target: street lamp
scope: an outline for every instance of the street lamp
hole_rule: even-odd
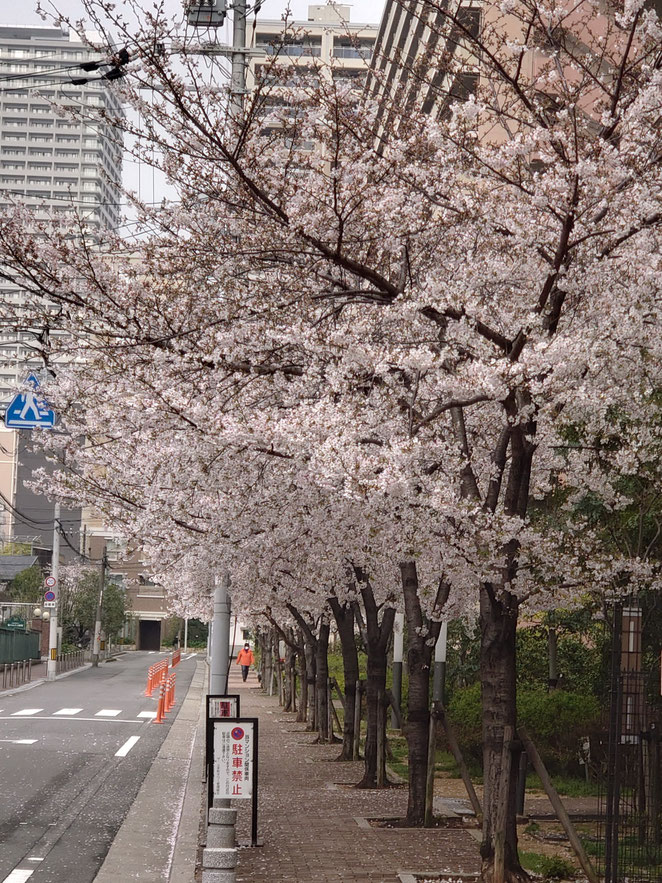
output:
[[[50,614],[49,611],[43,610],[39,607],[35,607],[33,611],[33,618],[40,620],[44,622],[48,622],[50,618]]]

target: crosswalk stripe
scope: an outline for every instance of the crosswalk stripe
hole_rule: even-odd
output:
[[[10,716],[28,716],[37,714],[44,710],[41,708],[27,708],[15,712]]]
[[[139,712],[137,716],[140,718],[148,718],[152,719],[156,717],[156,712],[154,711],[141,711],[143,712]]]
[[[121,710],[113,709],[101,709],[100,711],[96,712],[95,717],[115,717],[121,713]]]
[[[63,708],[53,713],[56,715],[75,715],[79,713],[84,709],[81,708]]]
[[[4,879],[3,883],[25,883],[33,873],[33,869],[15,869]]]

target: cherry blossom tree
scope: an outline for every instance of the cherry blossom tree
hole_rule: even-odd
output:
[[[154,209],[139,205],[143,239],[129,243],[112,234],[97,242],[63,218],[42,228],[20,207],[0,221],[1,274],[28,290],[28,317],[61,332],[50,342],[59,374],[45,391],[65,420],[70,434],[47,439],[64,468],[55,491],[64,499],[89,500],[164,562],[192,561],[202,543],[214,568],[231,568],[241,597],[277,596],[286,604],[309,587],[322,602],[348,591],[362,596],[367,627],[372,615],[376,668],[403,587],[422,677],[441,614],[477,609],[480,623],[484,753],[483,877],[498,882],[525,878],[517,857],[514,777],[501,762],[515,746],[515,634],[520,611],[572,605],[586,584],[619,591],[658,580],[654,563],[606,550],[587,524],[542,524],[531,505],[560,483],[613,501],[618,470],[608,475],[588,448],[569,450],[569,431],[591,438],[607,435],[616,415],[644,427],[660,386],[660,177],[661,32],[658,17],[640,3],[594,5],[514,0],[487,6],[477,35],[451,9],[439,3],[437,37],[450,27],[465,51],[449,53],[443,40],[430,41],[431,67],[447,69],[449,82],[464,72],[480,73],[476,93],[433,119],[393,99],[388,133],[379,129],[380,94],[360,95],[322,72],[274,108],[272,86],[265,81],[236,116],[193,52],[157,3],[133,25],[104,0],[86,0],[86,10],[104,39],[126,42],[133,65],[121,91],[142,116],[140,133],[129,116],[115,125],[143,139],[131,149],[142,155],[146,136],[179,196],[178,203]],[[615,464],[631,467],[657,439],[624,435]],[[260,554],[267,548],[272,576],[276,559],[287,564],[269,584]],[[418,707],[416,734],[425,731],[428,710]],[[180,602],[197,602],[198,593],[189,583]],[[143,100],[141,83],[155,88],[154,102]]]

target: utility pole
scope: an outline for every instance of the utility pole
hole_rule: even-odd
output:
[[[58,644],[57,640],[58,620],[58,606],[60,598],[60,593],[58,581],[59,575],[60,531],[61,504],[56,501],[54,510],[53,546],[52,550],[51,575],[55,580],[54,590],[56,596],[55,603],[50,620],[49,633],[49,656],[47,662],[47,681],[54,681],[57,673],[57,656]]]
[[[209,692],[215,695],[227,693],[228,674],[230,662],[229,644],[231,603],[229,591],[230,576],[226,570],[216,582],[214,596],[214,609],[208,641],[209,663]],[[246,0],[235,0],[232,6],[233,16],[233,35],[231,48],[214,44],[199,48],[197,52],[210,55],[219,54],[230,57],[231,67],[229,102],[229,116],[237,121],[241,120],[244,102],[246,75],[246,17],[247,13]],[[188,7],[187,13],[189,24],[201,27],[219,27],[224,20],[226,5],[224,0],[194,0]]]
[[[231,604],[229,594],[230,577],[227,571],[216,582],[214,597],[214,611],[212,625],[211,653],[209,679],[209,692],[213,695],[222,695],[227,693],[228,670],[230,665],[229,646]]]
[[[98,667],[100,651],[102,606],[105,583],[105,575],[107,563],[107,558],[106,547],[104,546],[100,565],[99,582],[99,591],[95,621],[92,662],[93,667]]]
[[[245,92],[246,70],[246,0],[235,0],[233,7],[233,39],[231,57],[231,66],[230,107],[233,117],[240,119],[243,109],[243,101]]]

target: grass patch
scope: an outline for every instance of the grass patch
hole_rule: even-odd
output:
[[[583,778],[558,775],[552,777],[552,782],[559,795],[569,797],[591,797],[598,796],[599,790],[597,783],[591,782],[587,782]],[[542,783],[537,774],[531,773],[527,775],[527,790],[544,790]]]
[[[519,853],[520,863],[524,869],[543,876],[545,879],[556,880],[573,878],[576,874],[576,871],[572,864],[563,858],[558,856],[549,856],[537,853],[521,851]]]

